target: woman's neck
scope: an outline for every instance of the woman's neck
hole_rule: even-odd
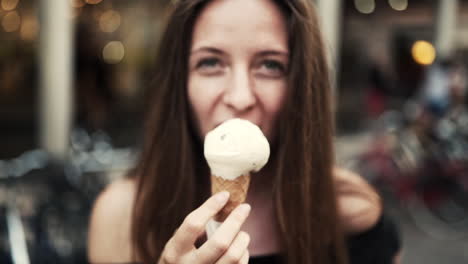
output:
[[[280,244],[274,207],[273,194],[273,181],[274,173],[266,167],[265,169],[258,173],[252,174],[251,181],[246,201],[252,206],[252,211],[244,224],[242,229],[250,234],[251,240],[249,251],[252,256],[258,256],[263,255],[276,254],[280,252]]]

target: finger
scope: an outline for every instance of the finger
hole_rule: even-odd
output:
[[[250,205],[246,204],[242,204],[235,209],[228,217],[225,221],[216,231],[211,238],[202,245],[197,251],[198,258],[202,260],[202,263],[212,263],[220,258],[228,249],[235,238],[239,232],[242,225],[248,216],[250,212]]]
[[[185,218],[183,222],[169,242],[171,247],[175,249],[177,253],[182,253],[193,248],[196,241],[199,236],[204,232],[206,223],[217,213],[222,209],[227,202],[229,197],[229,192],[223,191],[212,196],[203,204],[198,208],[193,211]]]
[[[225,254],[218,260],[217,264],[226,264],[239,263],[242,259],[247,251],[248,246],[250,242],[250,237],[246,232],[240,231]]]
[[[240,261],[238,262],[241,264],[248,264],[250,256],[249,252],[250,251],[246,250],[243,256],[242,256]]]

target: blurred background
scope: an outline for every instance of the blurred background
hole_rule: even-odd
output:
[[[145,92],[153,75],[152,65],[170,0],[0,0],[0,263],[86,263],[86,234],[91,206],[98,193],[110,182],[120,177],[133,165],[139,150]],[[403,249],[402,263],[468,263],[468,113],[466,107],[466,66],[468,62],[468,0],[315,0],[329,51],[330,67],[336,72],[333,77],[337,126],[336,157],[339,165],[357,171],[377,188],[384,199],[385,213],[393,217],[401,233]]]

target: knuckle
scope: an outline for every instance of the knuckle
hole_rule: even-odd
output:
[[[246,220],[246,216],[245,214],[240,212],[237,210],[235,210],[232,214],[231,212],[231,217],[237,222],[241,224],[242,223]]]
[[[169,264],[178,263],[181,256],[180,255],[177,251],[176,249],[176,245],[174,245],[174,241],[172,237],[166,244],[161,255],[161,259],[162,259],[164,264]]]
[[[174,252],[173,250],[165,250],[162,255],[162,259],[164,264],[173,264],[177,263],[178,257]]]
[[[239,223],[243,223],[245,219],[244,218],[242,215],[236,213],[231,215],[233,216],[233,217],[235,221]]]
[[[194,214],[189,214],[186,218],[184,222],[185,228],[186,226],[186,231],[192,233],[199,233],[203,231],[204,227],[203,223],[198,219],[196,217]]]
[[[205,210],[211,214],[214,214],[219,211],[222,207],[221,208],[218,204],[214,203],[210,203],[212,204],[208,204],[205,209],[207,209]]]
[[[238,263],[240,260],[242,256],[241,252],[237,249],[231,248],[233,249],[228,250],[225,255],[226,261],[229,263]]]
[[[218,240],[213,241],[213,250],[217,251],[216,252],[216,253],[221,254],[225,253],[228,249],[230,245],[229,244],[227,241],[222,240],[218,239]]]
[[[238,236],[237,241],[234,247],[234,244],[230,246],[226,253],[224,254],[225,258],[228,263],[240,263],[243,259],[243,254],[247,249],[247,247],[250,241],[250,237],[247,232],[241,231]]]
[[[239,225],[243,223],[244,222],[244,218],[239,214],[235,212],[232,212],[228,217],[226,220],[226,221],[229,220],[229,222],[233,223],[235,225]]]
[[[212,213],[210,212],[215,212],[219,210],[221,206],[217,200],[212,197],[211,197],[201,206],[196,210],[202,210]]]
[[[250,253],[249,255],[248,249],[245,254],[244,254],[239,262],[239,263],[243,264],[247,264],[249,261]]]

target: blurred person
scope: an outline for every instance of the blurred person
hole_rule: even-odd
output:
[[[455,62],[451,59],[442,59],[431,65],[426,71],[425,79],[422,86],[421,92],[419,96],[424,108],[426,108],[435,118],[439,118],[445,115],[450,107],[452,99],[452,86],[456,73],[456,67]]]
[[[441,141],[450,142],[451,145],[465,146],[468,139],[468,110],[466,106],[466,94],[467,90],[466,69],[462,63],[458,61],[454,61],[447,74],[447,86],[449,100],[447,108],[443,115],[437,121],[434,125],[436,135]],[[467,159],[466,154],[460,154],[460,155]]]
[[[449,74],[449,68],[450,66],[448,61],[441,61],[435,63],[428,68],[426,74],[425,80],[423,84],[423,88],[421,94],[421,99],[423,103],[426,107],[433,115],[438,116],[442,116],[450,105]]]
[[[447,116],[452,119],[457,120],[459,119],[459,116],[467,114],[466,104],[467,82],[466,77],[467,79],[467,74],[466,67],[461,63],[455,63],[455,64],[449,75],[449,85],[450,107]]]
[[[436,62],[427,69],[425,79],[422,85],[422,88],[415,101],[418,105],[417,110],[407,114],[410,118],[411,126],[421,142],[436,141],[438,125],[444,120],[449,119],[456,121],[460,115],[465,113],[465,105],[466,83],[465,76],[466,72],[463,66],[458,62],[450,57]]]
[[[418,93],[414,95],[414,100],[408,100],[405,106],[406,110],[404,113],[409,122],[408,125],[409,130],[417,136],[417,140],[421,143],[421,146],[426,147],[430,146],[434,139],[434,129],[439,119],[441,119],[445,114],[450,105],[449,78],[449,66],[450,64],[448,60],[439,60],[425,69],[425,75],[420,89]]]
[[[144,142],[139,162],[126,178],[113,183],[98,197],[92,214],[89,233],[88,257],[91,263],[297,263],[390,263],[397,261],[398,237],[393,223],[384,215],[379,196],[364,180],[354,173],[333,167],[333,121],[330,95],[331,91],[324,49],[315,11],[310,1],[262,0],[182,0],[175,2],[159,50],[147,119]],[[272,151],[268,165],[253,176],[246,202],[235,209],[209,240],[205,235],[205,225],[225,204],[228,198],[226,193],[221,192],[210,197],[210,171],[203,155],[203,140],[205,135],[219,124],[231,118],[247,119],[260,127],[270,142]]]

